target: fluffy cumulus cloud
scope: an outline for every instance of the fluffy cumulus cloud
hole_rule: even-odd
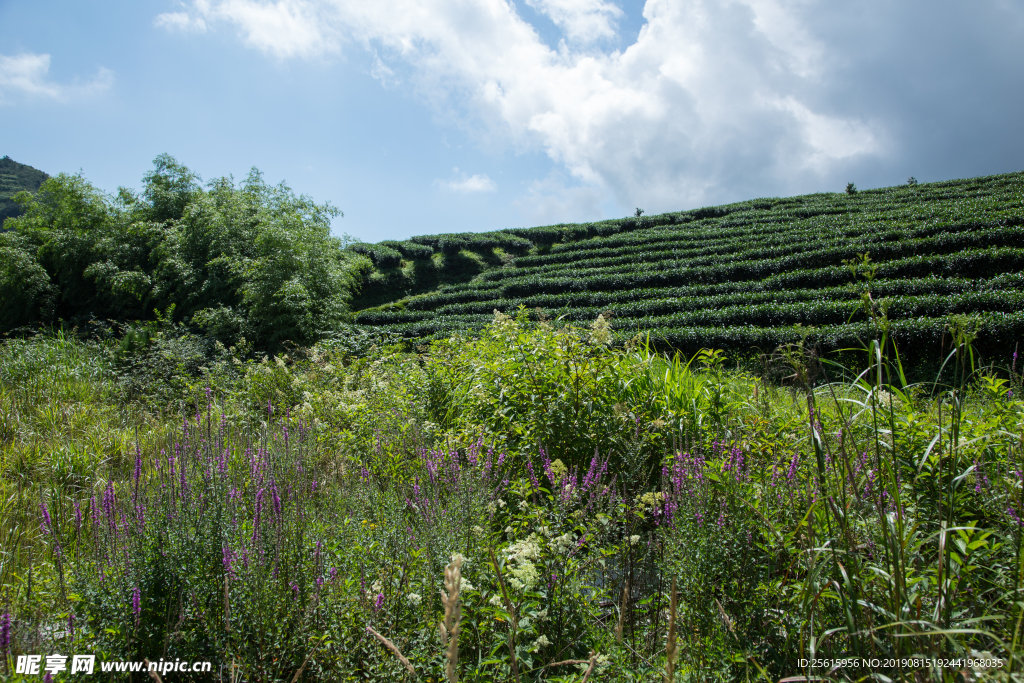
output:
[[[446,180],[435,180],[435,185],[447,190],[462,193],[492,192],[498,188],[495,184],[486,174],[476,174],[469,176],[462,172],[461,173],[457,167],[453,169],[454,178]]]
[[[557,46],[548,45],[511,0],[392,0],[384,4],[359,0],[194,0],[183,19],[167,20],[167,26],[230,26],[248,45],[280,58],[319,58],[346,50],[365,50],[374,57],[378,77],[415,89],[425,102],[493,143],[496,139],[517,149],[541,148],[573,179],[559,193],[543,180],[527,194],[552,206],[591,205],[595,191],[614,198],[621,207],[643,206],[648,212],[740,199],[751,196],[839,188],[858,174],[890,175],[910,158],[920,163],[955,152],[953,140],[978,139],[978,131],[958,131],[971,116],[967,103],[972,95],[995,97],[1001,109],[1021,104],[1023,89],[1005,87],[1019,81],[1024,60],[1016,47],[1024,36],[1024,7],[1008,1],[966,5],[953,0],[841,3],[824,0],[646,0],[639,36],[624,49],[611,46],[624,12],[610,0],[520,0],[551,20],[564,34]],[[998,93],[983,87],[986,80],[1004,83]],[[962,141],[964,155],[978,147]],[[965,62],[983,74],[965,72]]]
[[[0,55],[0,104],[12,101],[18,97],[39,98],[65,102],[108,89],[113,81],[113,73],[108,69],[100,68],[95,77],[85,82],[78,81],[68,84],[57,83],[49,79],[50,61],[50,54],[40,54],[24,53],[16,55]]]

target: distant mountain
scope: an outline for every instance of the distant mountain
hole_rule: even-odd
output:
[[[6,218],[20,215],[22,209],[13,200],[13,196],[19,192],[25,190],[32,192],[36,192],[44,181],[51,176],[30,166],[13,161],[7,156],[3,156],[0,160],[0,230]]]

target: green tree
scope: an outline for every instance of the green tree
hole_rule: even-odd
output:
[[[57,290],[50,282],[48,274],[36,258],[30,242],[24,237],[13,232],[2,232],[0,236],[0,329],[11,329],[49,318]]]
[[[365,257],[344,249],[344,242],[330,236],[330,220],[342,213],[328,204],[318,204],[306,195],[298,196],[286,185],[269,186],[255,167],[238,187],[231,178],[218,178],[202,187],[200,177],[168,155],[160,155],[144,178],[141,193],[122,188],[114,199],[102,194],[82,177],[62,174],[44,182],[37,195],[18,195],[27,212],[8,224],[20,235],[18,269],[5,276],[10,283],[32,280],[31,303],[17,304],[5,329],[25,322],[34,315],[43,320],[50,310],[60,318],[91,315],[122,320],[145,319],[173,305],[176,319],[194,325],[227,342],[243,336],[270,350],[288,341],[307,345],[348,318],[348,301],[370,263]],[[48,309],[49,295],[55,295],[56,305]],[[50,289],[42,286],[44,272]]]

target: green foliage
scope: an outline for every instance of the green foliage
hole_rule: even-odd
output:
[[[344,249],[340,240],[330,237],[330,218],[340,212],[293,193],[286,185],[268,186],[255,168],[239,187],[226,177],[212,181],[204,190],[197,176],[166,154],[156,159],[139,195],[122,188],[115,201],[103,195],[81,177],[62,174],[43,183],[37,196],[24,198],[26,215],[11,222],[20,237],[19,252],[36,257],[36,266],[19,255],[2,281],[5,292],[24,285],[24,293],[0,322],[5,330],[27,322],[95,316],[123,321],[151,319],[153,310],[173,309],[177,318],[228,344],[248,339],[265,349],[278,350],[287,342],[309,344],[347,320],[347,303],[369,261]]]
[[[539,446],[572,466],[586,464],[596,451],[619,458],[632,446],[640,444],[645,462],[659,442],[649,436],[650,423],[656,416],[651,407],[635,406],[633,411],[626,409],[625,397],[635,374],[643,371],[645,360],[633,354],[606,353],[604,344],[610,337],[603,319],[594,329],[556,329],[547,323],[531,328],[527,324],[523,309],[516,320],[496,312],[493,324],[484,329],[479,340],[470,341],[459,337],[439,341],[434,346],[429,369],[435,378],[430,397],[437,423],[461,443],[480,437],[516,454],[536,454]]]
[[[12,329],[48,318],[53,307],[56,290],[51,283],[46,271],[33,255],[29,240],[13,232],[2,232],[0,236],[0,329]]]
[[[40,186],[49,176],[45,173],[26,165],[15,162],[6,155],[0,161],[0,230],[4,230],[4,224],[7,218],[11,218],[20,215],[22,211],[14,197],[21,192],[36,192]]]
[[[203,659],[238,668],[244,680],[291,681],[304,662],[306,680],[413,680],[402,662],[366,629],[371,626],[407,658],[420,680],[442,680],[446,663],[438,633],[443,569],[461,555],[459,680],[580,681],[591,660],[600,681],[663,681],[670,618],[679,639],[676,680],[862,679],[870,675],[942,680],[948,669],[922,664],[820,667],[802,659],[972,657],[991,661],[973,675],[1006,678],[1021,665],[1020,624],[1022,425],[1019,367],[979,366],[974,346],[987,332],[975,317],[950,322],[947,370],[936,382],[910,386],[870,275],[872,263],[860,259],[862,365],[847,370],[815,355],[808,327],[777,353],[781,385],[735,371],[721,349],[668,359],[638,340],[617,349],[604,316],[585,329],[496,315],[480,336],[437,341],[413,354],[379,346],[358,357],[334,340],[265,360],[189,335],[161,314],[161,320],[85,343],[60,334],[5,341],[0,347],[0,588],[12,623],[10,657],[41,650],[96,653],[102,659]],[[178,386],[158,402],[126,402],[118,381],[126,372],[142,377],[149,366],[169,375],[140,390]]]

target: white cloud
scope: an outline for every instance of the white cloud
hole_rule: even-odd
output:
[[[435,184],[444,189],[456,192],[464,193],[491,192],[497,189],[495,183],[485,174],[476,174],[472,176],[468,176],[464,173],[460,173],[456,166],[453,171],[457,178],[446,180],[435,179]]]
[[[529,225],[547,225],[565,222],[581,222],[591,220],[598,220],[604,217],[601,204],[604,193],[600,188],[585,185],[581,186],[568,184],[562,173],[555,171],[542,180],[537,180],[530,183],[526,195],[512,202]]]
[[[374,51],[374,62],[370,72],[371,76],[378,81],[385,87],[395,85],[400,82],[396,77],[394,70],[387,66],[380,58],[378,54]]]
[[[193,0],[190,12],[177,12],[157,15],[155,25],[170,29],[189,31],[206,31],[211,24],[222,22],[235,25],[247,45],[282,58],[302,57],[309,58],[335,52],[339,44],[332,34],[332,25],[326,14],[333,15],[329,2],[310,0],[206,0]]]
[[[814,113],[801,103],[791,97],[776,103],[779,108],[788,111],[799,121],[803,128],[804,141],[815,151],[804,160],[807,167],[826,168],[831,161],[844,159],[860,154],[870,154],[878,151],[878,142],[869,127],[858,121],[851,121]]]
[[[47,80],[51,59],[49,54],[36,54],[24,53],[12,56],[0,55],[0,103],[7,101],[13,94],[18,94],[64,102],[83,97],[108,89],[113,84],[113,72],[101,66],[93,80],[84,83],[60,84]]]
[[[157,15],[153,22],[155,26],[171,30],[181,31],[186,33],[191,32],[201,33],[207,31],[207,24],[201,16],[192,16],[184,12],[174,12],[172,13],[165,13]]]
[[[572,41],[589,42],[604,38],[611,38],[616,35],[615,20],[623,16],[622,10],[612,3],[604,0],[526,0],[527,5],[550,18],[566,35]]]
[[[550,17],[567,38],[556,48],[549,47],[509,0],[393,0],[383,3],[360,0],[197,0],[189,7],[190,18],[238,27],[246,44],[277,57],[317,58],[346,49],[365,49],[374,59],[373,75],[389,84],[400,79],[445,120],[470,128],[487,145],[507,145],[519,150],[540,148],[569,174],[573,183],[531,190],[522,201],[551,206],[537,215],[560,216],[559,206],[585,206],[599,193],[609,194],[623,207],[643,206],[649,213],[766,194],[832,187],[851,168],[893,157],[894,117],[873,114],[890,106],[885,94],[912,91],[889,84],[905,77],[892,56],[901,54],[904,29],[913,28],[917,12],[874,0],[867,5],[835,5],[817,0],[647,0],[643,10],[644,23],[635,42],[624,49],[599,49],[599,39],[613,36],[622,11],[609,0],[526,0],[531,6]],[[437,182],[452,190],[479,191],[494,187],[485,176]]]

